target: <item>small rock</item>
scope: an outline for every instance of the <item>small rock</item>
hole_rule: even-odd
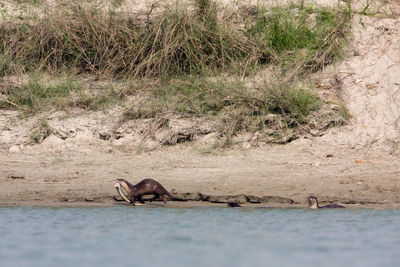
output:
[[[85,197],[84,201],[85,200],[87,202],[93,202],[94,200],[94,198],[92,197]]]
[[[99,138],[103,140],[109,140],[111,137],[112,136],[108,133],[102,132],[99,133]]]
[[[55,149],[57,150],[63,147],[65,143],[65,141],[59,137],[55,135],[51,135],[49,136],[43,140],[42,145],[49,149]]]
[[[254,196],[250,195],[248,196],[247,197],[247,201],[251,203],[259,203],[261,202],[259,197]]]
[[[200,145],[207,146],[212,146],[218,142],[218,133],[214,132],[212,133],[210,133],[203,136],[197,136],[195,137],[195,141],[197,141]]]
[[[21,150],[19,146],[17,145],[13,145],[15,146],[12,146],[9,148],[9,152],[12,153],[17,153],[21,152]]]
[[[25,179],[25,177],[21,175],[14,175],[10,176],[12,179]]]
[[[333,154],[327,154],[326,157],[333,157]]]
[[[245,149],[250,149],[251,148],[251,144],[248,142],[244,142],[242,146],[244,150]]]

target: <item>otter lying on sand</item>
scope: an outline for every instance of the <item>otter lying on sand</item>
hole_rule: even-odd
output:
[[[114,185],[121,197],[133,206],[136,200],[143,204],[142,196],[147,195],[154,195],[153,200],[157,200],[161,195],[161,197],[165,204],[167,203],[166,199],[166,195],[174,200],[181,201],[186,201],[182,199],[177,198],[172,195],[158,182],[153,179],[145,179],[134,185],[123,179],[117,179],[117,181]],[[124,190],[126,193],[125,195]]]
[[[330,208],[344,208],[346,207],[336,204],[330,204],[322,206],[319,206],[319,204],[317,198],[318,197],[313,196],[309,196],[308,198],[309,208],[313,209]]]

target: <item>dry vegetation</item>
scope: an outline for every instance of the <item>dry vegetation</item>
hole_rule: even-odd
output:
[[[242,8],[237,11],[223,10],[212,0],[195,0],[183,5],[154,5],[144,14],[128,14],[115,11],[124,1],[115,1],[106,11],[93,1],[74,1],[43,9],[38,15],[32,8],[45,5],[46,1],[18,1],[26,8],[18,16],[9,14],[6,6],[2,5],[2,21],[0,25],[0,75],[4,81],[1,88],[0,109],[18,109],[29,115],[51,110],[68,110],[75,108],[99,110],[118,104],[125,106],[124,119],[154,118],[175,114],[186,116],[204,116],[219,122],[221,134],[230,136],[242,131],[260,132],[267,136],[281,136],[286,129],[304,129],[313,113],[326,105],[313,91],[313,82],[309,76],[337,59],[345,42],[351,15],[350,3],[336,8],[304,6],[303,1],[286,6],[266,7],[261,5]],[[342,106],[328,113],[343,118],[335,121],[345,121],[346,109]],[[25,77],[17,83],[8,83],[9,77]],[[138,102],[133,96],[142,96]]]

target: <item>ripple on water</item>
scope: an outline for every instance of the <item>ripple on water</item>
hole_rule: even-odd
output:
[[[0,208],[0,266],[130,266],[134,265],[157,266],[302,266],[310,265],[329,266],[400,266],[400,212],[392,210],[325,210],[291,209],[238,209],[216,208],[175,209],[163,208],[128,208],[124,207],[106,208],[40,208],[19,207],[15,208]]]

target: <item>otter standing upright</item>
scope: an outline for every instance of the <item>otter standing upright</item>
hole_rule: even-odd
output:
[[[124,199],[129,203],[134,205],[135,201],[139,201],[140,203],[144,203],[141,196],[148,195],[154,195],[153,200],[157,200],[161,195],[161,197],[165,204],[167,203],[166,199],[166,195],[172,199],[180,201],[184,201],[184,200],[177,198],[172,195],[158,182],[153,179],[145,179],[134,185],[123,179],[117,179],[117,181],[114,185],[121,196]],[[124,194],[123,190],[126,190],[127,195]]]

